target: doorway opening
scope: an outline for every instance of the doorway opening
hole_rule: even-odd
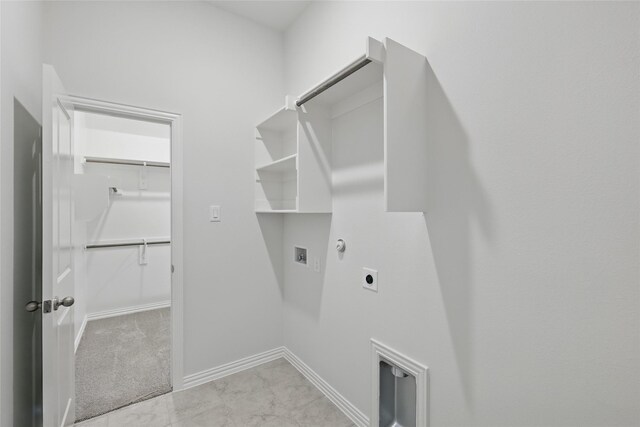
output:
[[[73,222],[75,278],[75,372],[76,422],[87,419],[172,391],[171,363],[172,239],[171,125],[163,122],[83,110],[75,108],[74,113],[74,218]]]

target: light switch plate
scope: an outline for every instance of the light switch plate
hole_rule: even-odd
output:
[[[363,268],[362,275],[362,287],[369,290],[376,292],[378,291],[378,272],[375,270],[367,268]]]
[[[210,222],[220,222],[221,220],[221,209],[219,205],[211,205],[209,211],[209,218]]]
[[[138,245],[139,253],[139,265],[147,265],[148,263],[148,255],[147,251],[148,247],[145,245],[140,245],[139,247]]]
[[[146,168],[142,168],[139,172],[139,189],[141,190],[145,190],[148,188],[148,184]]]

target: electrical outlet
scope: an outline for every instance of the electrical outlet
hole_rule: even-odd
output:
[[[316,257],[314,259],[314,271],[316,272],[320,272],[320,258]]]
[[[378,272],[375,270],[367,268],[363,268],[362,277],[362,287],[371,291],[376,292],[378,291]]]

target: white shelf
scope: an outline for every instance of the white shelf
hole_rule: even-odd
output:
[[[285,105],[274,113],[272,115],[256,126],[259,131],[280,132],[285,132],[293,127],[295,129],[297,122],[297,115],[295,109],[289,105]]]
[[[296,170],[297,154],[294,154],[283,158],[256,168],[257,172],[279,173],[288,172],[292,172]]]
[[[261,209],[254,212],[259,213],[298,213],[298,211],[296,210],[290,210],[286,209],[278,210],[263,210]]]
[[[261,198],[256,200],[255,207],[255,211],[259,213],[294,213],[298,211],[297,206],[297,199],[280,199],[275,196],[274,198],[268,199]]]
[[[299,211],[298,164],[299,159],[298,144],[298,134],[299,130],[298,113],[291,97],[285,97],[284,106],[262,122],[256,126],[255,161],[256,165],[255,194],[255,213],[295,213]]]

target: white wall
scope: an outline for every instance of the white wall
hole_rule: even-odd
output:
[[[54,65],[69,91],[78,95],[183,114],[184,176],[185,374],[191,374],[279,346],[282,342],[282,317],[281,292],[253,208],[253,154],[254,126],[283,102],[282,36],[204,3],[180,2],[47,2],[47,24],[48,60]],[[208,222],[209,204],[222,205],[222,223]],[[281,219],[271,225],[281,230]]]
[[[0,3],[0,38],[1,42],[0,99],[1,122],[0,177],[0,274],[0,340],[1,344],[0,359],[0,425],[13,426],[13,334],[14,328],[13,267],[13,149],[14,123],[13,110],[15,97],[39,121],[41,121],[41,108],[42,8],[41,4],[33,2],[4,2]]]
[[[103,177],[104,186],[98,189],[106,196],[110,185],[119,188],[120,194],[108,196],[108,204],[92,218],[78,222],[78,247],[82,248],[88,243],[98,243],[143,239],[156,240],[169,239],[171,234],[170,221],[170,170],[166,168],[146,167],[147,189],[141,189],[139,183],[141,167],[81,162],[84,156],[165,162],[170,162],[170,125],[147,122],[91,113],[75,112],[75,138],[76,158],[81,174],[96,177]],[[76,289],[80,305],[76,306],[76,336],[80,331],[85,312],[90,316],[125,310],[133,310],[159,304],[169,304],[171,297],[171,250],[169,245],[147,246],[147,264],[139,264],[139,247],[108,248],[78,251]]]
[[[370,411],[369,340],[372,336],[429,366],[431,426],[588,426],[639,425],[640,409],[636,400],[640,392],[639,223],[640,4],[634,3],[523,3],[317,2],[305,11],[285,36],[286,92],[297,95],[362,53],[365,36],[390,37],[426,55],[437,79],[430,86],[429,141],[432,156],[428,164],[433,208],[428,213],[384,213],[380,163],[382,159],[381,103],[365,107],[379,120],[368,123],[362,108],[334,122],[334,173],[350,174],[353,179],[370,165],[376,173],[335,192],[333,215],[287,216],[285,220],[285,344],[366,414]],[[321,274],[292,263],[288,255],[294,243],[309,247],[309,259],[319,254],[326,265]],[[362,266],[379,269],[379,294],[360,288]],[[333,249],[337,238],[345,238],[348,249],[341,260]]]

